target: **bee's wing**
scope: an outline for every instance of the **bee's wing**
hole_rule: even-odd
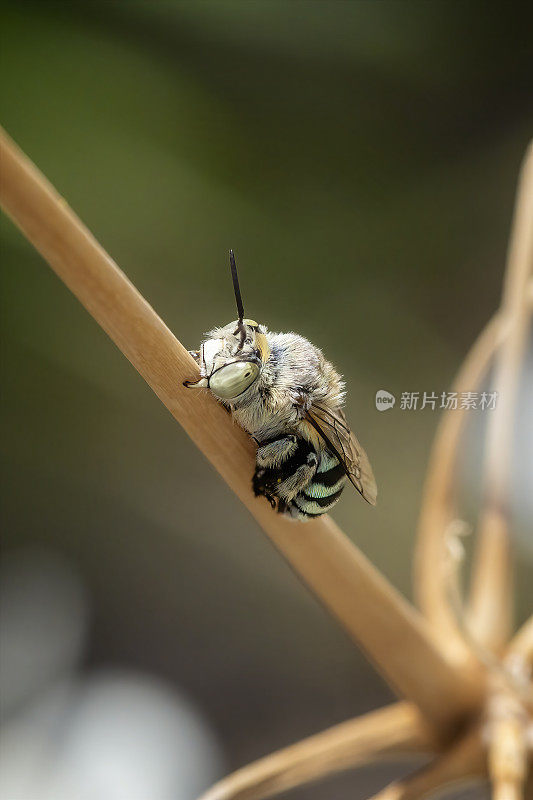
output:
[[[313,404],[307,413],[306,418],[324,440],[327,446],[339,459],[343,466],[350,481],[368,503],[376,505],[377,491],[377,486],[369,460],[364,450],[348,426],[344,412],[340,409],[332,411],[319,404]]]

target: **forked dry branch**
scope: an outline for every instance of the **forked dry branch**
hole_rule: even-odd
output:
[[[460,442],[465,430],[468,413],[463,407],[444,414],[438,427],[429,464],[419,520],[415,565],[414,584],[418,603],[438,634],[440,640],[453,660],[460,663],[471,658],[471,649],[464,639],[453,609],[448,601],[450,567],[446,549],[446,532],[458,513],[456,493],[456,458]],[[452,387],[457,393],[476,390],[486,374],[497,347],[503,339],[505,329],[501,315],[496,315],[489,323],[478,338],[464,362]]]
[[[374,796],[373,800],[417,800],[417,798],[426,797],[437,791],[441,792],[458,784],[464,785],[483,777],[485,769],[485,758],[481,738],[478,727],[474,727],[458,737],[450,747],[427,766],[405,779],[392,784]]]
[[[413,776],[382,791],[380,800],[415,800],[453,783],[491,775],[498,800],[503,787],[521,792],[527,767],[526,727],[532,722],[524,688],[530,680],[533,623],[525,627],[510,644],[498,665],[499,684],[483,656],[483,647],[504,644],[508,613],[495,617],[496,637],[484,621],[493,579],[498,599],[507,602],[510,567],[494,570],[494,553],[508,553],[509,526],[499,529],[497,547],[483,534],[476,581],[484,589],[476,589],[472,615],[472,635],[480,632],[479,648],[472,648],[449,603],[445,534],[455,515],[454,463],[467,416],[461,411],[446,414],[441,425],[431,464],[421,518],[416,581],[425,617],[407,602],[328,517],[304,524],[287,521],[254,496],[249,488],[255,454],[252,441],[208,394],[191,396],[181,385],[197,368],[191,357],[44,177],[3,131],[0,136],[2,167],[0,196],[3,208],[112,339],[227,482],[290,564],[372,660],[387,681],[407,701],[344,723],[251,764],[216,784],[203,800],[253,800],[383,757],[392,759],[406,753],[435,753],[434,761]],[[456,384],[471,391],[479,384],[495,352],[501,352],[500,389],[514,394],[533,294],[531,288],[532,159],[531,150],[524,169],[511,250],[509,284],[503,309],[479,339]],[[503,752],[509,748],[510,735],[501,733],[503,703],[491,702],[503,690],[521,712],[515,756],[518,767],[502,775]],[[510,442],[513,399],[505,404],[505,422],[499,416],[498,441]],[[489,467],[489,486],[505,489],[505,478]],[[502,496],[489,487],[486,496]]]
[[[438,750],[439,743],[433,739],[430,728],[414,705],[401,702],[338,725],[306,739],[242,768],[217,784],[204,796],[202,800],[222,800],[227,797],[244,799],[268,796],[337,772],[384,759],[389,761],[400,760],[407,756],[426,752],[431,754]]]
[[[527,301],[527,287],[531,279],[533,258],[533,144],[529,149],[521,175],[504,285],[501,314],[510,329],[496,355],[494,387],[498,392],[498,403],[489,421],[486,451],[484,496],[480,515],[477,545],[473,567],[469,625],[478,640],[490,649],[502,653],[509,639],[513,625],[513,577],[512,573],[510,497],[512,453],[515,433],[514,424],[516,402],[529,329],[530,311]]]

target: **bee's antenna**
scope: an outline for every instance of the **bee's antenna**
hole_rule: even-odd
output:
[[[240,333],[241,340],[238,349],[239,351],[243,348],[246,337],[246,328],[243,323],[244,315],[244,310],[238,278],[234,253],[232,249],[229,250],[231,272],[236,303],[239,317],[238,324],[235,334]]]
[[[231,248],[229,252],[230,259],[230,263],[233,285],[239,318],[239,323],[242,323],[244,316],[244,309],[240,290],[235,259],[234,253]]]

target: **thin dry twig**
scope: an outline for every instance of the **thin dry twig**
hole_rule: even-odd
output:
[[[527,736],[528,718],[522,705],[507,685],[503,684],[493,691],[489,703],[488,714],[489,720],[486,733],[488,745],[488,769],[493,791],[493,800],[522,800],[528,767],[528,753]]]
[[[533,667],[533,614],[522,626],[514,636],[509,647],[509,654],[513,656],[519,656],[528,667],[530,671]]]
[[[420,607],[439,632],[439,641],[443,642],[452,660],[471,662],[472,650],[458,626],[448,598],[448,567],[445,536],[450,524],[455,517],[457,454],[468,416],[463,408],[444,414],[438,429],[431,455],[420,514],[415,562],[415,590]],[[517,277],[506,279],[507,291],[501,312],[493,318],[478,338],[467,357],[453,386],[457,393],[474,390],[480,385],[499,346],[505,339],[512,352],[512,370],[505,368],[505,403],[501,403],[502,389],[501,385],[497,417],[492,420],[499,433],[493,435],[493,444],[489,458],[492,480],[500,481],[498,490],[500,498],[505,489],[503,474],[506,470],[505,457],[501,464],[495,456],[496,441],[499,448],[512,431],[513,391],[509,378],[516,385],[516,372],[525,343],[528,316],[532,307],[533,282],[529,274],[531,267],[531,221],[533,217],[531,202],[533,187],[531,147],[523,167],[507,272]],[[494,530],[497,523],[499,528],[502,517],[492,502],[486,518],[492,534],[486,526],[479,552],[485,563],[492,564],[494,580],[499,582],[492,598],[490,577],[481,592],[481,576],[485,575],[485,569],[478,569],[478,588],[475,592],[478,614],[485,608],[483,619],[491,633],[492,641],[502,641],[508,633],[508,606],[511,587],[508,583],[510,564],[506,554],[509,537]],[[479,643],[489,645],[482,636]],[[519,323],[514,320],[518,309]]]
[[[444,412],[438,427],[433,446],[424,490],[419,520],[415,563],[414,586],[419,605],[436,630],[448,653],[454,660],[471,662],[472,652],[458,627],[454,612],[449,602],[449,562],[446,550],[446,533],[457,514],[455,503],[457,453],[468,417],[467,412],[464,408]],[[496,315],[484,329],[469,352],[452,387],[455,392],[473,391],[479,386],[487,371],[494,353],[505,332],[501,317]]]
[[[432,742],[430,733],[419,712],[411,704],[399,703],[336,726],[250,764],[225,778],[211,788],[200,800],[257,800],[344,770],[384,758],[394,760],[408,755],[435,751],[436,743]]]
[[[0,142],[2,165],[1,200],[4,209],[109,336],[115,342],[257,520],[276,547],[355,640],[359,642],[392,686],[415,703],[442,736],[462,713],[476,705],[483,688],[468,675],[458,673],[439,650],[424,619],[398,593],[327,516],[303,525],[275,514],[263,500],[254,498],[250,486],[255,451],[251,439],[234,425],[220,405],[206,394],[190,394],[181,384],[195,374],[197,368],[192,358],[45,178],[2,131]]]
[[[496,651],[502,651],[512,630],[512,602],[513,594],[511,552],[511,537],[509,527],[509,505],[511,474],[511,457],[514,438],[514,412],[519,385],[521,367],[526,349],[530,312],[527,289],[533,270],[533,143],[526,154],[521,173],[509,251],[501,312],[509,324],[509,332],[497,354],[494,387],[498,392],[498,403],[489,420],[486,459],[484,500],[479,524],[478,541],[473,564],[469,620],[469,626],[478,641]]]
[[[421,800],[452,786],[459,783],[463,784],[478,780],[486,775],[486,761],[479,727],[474,727],[454,745],[433,761],[425,768],[402,780],[391,784],[372,798],[372,800]]]
[[[465,644],[477,656],[480,663],[484,665],[489,676],[488,687],[489,698],[494,694],[494,687],[497,686],[499,695],[504,690],[519,705],[525,709],[533,709],[533,690],[530,684],[530,672],[518,649],[512,649],[512,643],[508,650],[506,658],[502,660],[493,652],[475,638],[468,626],[465,604],[461,587],[461,576],[460,569],[464,559],[464,549],[459,537],[467,531],[465,523],[457,519],[450,526],[450,531],[447,537],[450,551],[449,588],[449,604],[454,614],[457,628],[461,633]]]
[[[507,674],[512,675],[520,697],[533,717],[533,686],[532,682],[533,670],[533,616],[531,616],[522,626],[513,638],[508,646],[503,663]]]

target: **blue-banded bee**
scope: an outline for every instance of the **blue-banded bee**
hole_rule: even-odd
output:
[[[252,486],[256,496],[265,496],[278,511],[305,521],[328,512],[339,499],[347,478],[371,505],[376,503],[377,487],[367,455],[348,426],[343,409],[345,390],[341,377],[320,351],[306,339],[294,333],[272,333],[256,322],[245,318],[233,251],[230,251],[230,264],[239,319],[235,322],[210,330],[198,351],[190,351],[200,367],[200,379],[184,382],[187,387],[207,388],[230,411],[237,423],[254,438],[258,446]]]

